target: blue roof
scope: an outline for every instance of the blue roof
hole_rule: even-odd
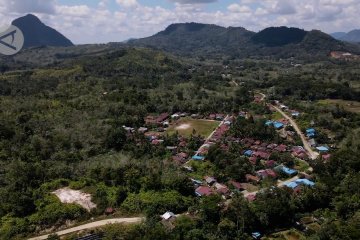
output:
[[[204,160],[205,158],[205,157],[197,155],[196,155],[192,157],[192,159],[197,160]]]
[[[274,124],[273,124],[275,128],[277,128],[278,129],[283,127],[285,125],[283,123],[279,122],[274,122]]]
[[[308,133],[314,133],[317,131],[313,128],[310,128],[306,130],[306,133],[310,134]]]
[[[320,151],[327,152],[325,151],[330,151],[328,150],[330,149],[324,146],[320,146],[320,147],[315,148]]]
[[[297,182],[296,183],[305,185],[309,186],[313,186],[316,184],[314,182],[307,179],[299,179],[295,181]]]
[[[315,135],[315,133],[307,133],[307,137],[314,137]]]
[[[273,121],[269,120],[264,124],[267,126],[269,126],[273,124]]]
[[[252,235],[253,237],[257,238],[261,236],[261,233],[257,232],[253,232]]]
[[[284,185],[287,186],[289,188],[294,189],[299,185],[295,182],[291,182]]]
[[[246,156],[250,156],[249,157],[252,155],[253,151],[252,150],[248,150],[244,152],[245,157]]]
[[[284,166],[283,165],[282,170],[283,172],[289,175],[297,174],[298,171],[293,169],[288,168]]]

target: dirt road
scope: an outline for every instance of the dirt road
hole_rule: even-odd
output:
[[[271,108],[272,107],[277,111],[285,118],[289,121],[294,128],[297,133],[300,137],[303,143],[305,150],[308,152],[309,156],[312,160],[316,159],[319,155],[320,154],[314,151],[313,151],[308,142],[305,136],[300,129],[295,121],[289,116],[279,108],[275,106],[270,104]]]
[[[108,224],[113,224],[117,223],[130,224],[140,223],[142,221],[146,219],[142,217],[135,217],[133,218],[119,218],[102,220],[86,224],[71,228],[56,232],[56,234],[60,236],[80,231],[99,227],[104,226]],[[29,240],[45,240],[50,235],[48,234],[49,235],[44,235],[32,238],[27,239]]]

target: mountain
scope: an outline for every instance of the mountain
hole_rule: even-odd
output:
[[[347,44],[337,40],[330,36],[320,31],[306,31],[298,28],[278,27],[273,27],[267,28],[257,33],[252,32],[240,27],[229,27],[227,28],[215,25],[195,23],[180,23],[171,25],[164,30],[150,37],[128,41],[133,46],[150,47],[167,51],[184,56],[191,57],[201,56],[205,58],[229,56],[239,58],[256,57],[270,57],[283,58],[296,56],[309,58],[316,57],[327,57],[331,51],[349,51]]]
[[[334,38],[338,40],[342,40],[340,39],[345,36],[347,33],[345,32],[337,32],[329,34]]]
[[[360,42],[360,29],[356,29],[358,30],[353,30],[348,33],[342,37],[341,36],[340,40],[348,42],[358,42],[356,43]]]
[[[164,30],[150,37],[129,41],[129,44],[140,46],[152,47],[184,55],[190,54],[222,52],[226,50],[230,51],[235,48],[241,48],[255,33],[252,32],[240,27],[231,27],[227,28],[215,25],[195,23],[180,23],[178,24],[173,24],[169,26]]]
[[[73,46],[73,43],[59,32],[43,23],[35,16],[31,14],[27,15],[19,18],[13,21],[12,24],[18,27],[23,32],[25,41],[24,46],[25,48],[32,47],[45,46],[49,46],[64,47]]]
[[[284,27],[273,27],[267,28],[254,35],[251,39],[254,43],[260,44],[264,44],[269,47],[284,46],[284,45],[300,43],[305,37],[307,34],[307,32],[301,29],[295,28],[289,28],[282,26]]]

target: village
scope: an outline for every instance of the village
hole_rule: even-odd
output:
[[[206,116],[201,116],[197,114],[179,113],[170,114],[164,113],[157,116],[147,116],[145,120],[146,126],[136,129],[123,126],[130,133],[137,131],[143,133],[153,146],[158,146],[164,143],[163,137],[167,134],[177,134],[179,141],[178,146],[164,146],[170,153],[172,161],[186,171],[193,184],[195,195],[200,198],[212,195],[220,195],[223,200],[223,208],[228,205],[235,194],[242,194],[249,201],[255,201],[257,193],[274,186],[286,189],[296,195],[302,191],[304,187],[312,187],[317,183],[312,174],[313,170],[309,163],[319,157],[325,162],[330,159],[330,147],[316,144],[314,138],[317,133],[315,127],[310,127],[303,133],[296,124],[296,119],[302,114],[298,111],[290,109],[279,101],[273,101],[273,103],[265,103],[265,96],[255,96],[254,103],[265,105],[273,114],[278,113],[282,117],[275,119],[267,119],[263,128],[274,128],[277,134],[288,143],[294,142],[294,137],[300,135],[303,145],[285,144],[279,144],[252,138],[237,138],[228,133],[239,118],[248,119],[253,117],[250,112],[243,111],[237,114],[212,113]],[[225,182],[221,182],[207,170],[212,164],[207,160],[210,148],[218,144],[222,151],[228,151],[233,144],[242,146],[242,150],[238,154],[245,158],[253,166],[251,171],[247,172],[243,181],[238,181],[224,177],[221,178],[229,180]],[[202,144],[196,151],[190,151],[186,148],[187,144],[187,137],[197,134],[201,136]],[[162,216],[166,226],[171,225],[176,215],[170,210]],[[294,161],[291,165],[282,163],[272,156],[291,157]],[[260,238],[261,234],[256,233],[252,236],[256,239]]]

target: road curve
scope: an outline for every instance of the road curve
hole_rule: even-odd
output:
[[[94,222],[67,229],[56,232],[55,233],[59,236],[60,236],[80,231],[104,226],[108,224],[118,224],[116,223],[130,224],[141,223],[146,218],[142,217],[135,217],[131,218],[121,218],[107,219]],[[50,234],[40,236],[36,237],[30,238],[27,240],[43,240],[47,239]]]
[[[277,111],[285,118],[289,121],[294,128],[297,133],[300,137],[303,143],[305,149],[308,153],[310,158],[313,160],[317,158],[319,154],[317,152],[313,151],[308,142],[305,136],[300,129],[295,121],[289,116],[279,108],[273,105],[269,104],[272,107]]]

